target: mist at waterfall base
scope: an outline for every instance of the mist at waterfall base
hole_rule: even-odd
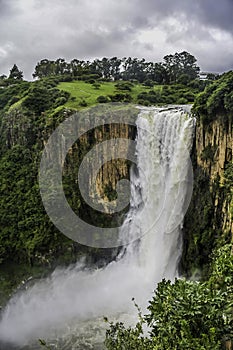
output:
[[[102,349],[106,326],[102,316],[107,316],[109,320],[121,320],[127,324],[134,324],[137,316],[137,311],[132,302],[133,296],[144,312],[158,281],[164,278],[174,279],[177,274],[177,267],[182,248],[182,242],[180,234],[184,215],[190,201],[192,190],[192,175],[189,152],[192,142],[195,122],[188,112],[178,107],[172,108],[142,108],[137,119],[137,130],[136,147],[137,165],[131,168],[131,190],[130,209],[119,234],[135,241],[134,237],[141,237],[137,242],[127,245],[117,259],[101,269],[88,270],[82,262],[65,269],[56,269],[49,278],[39,281],[26,290],[15,295],[9,302],[2,315],[0,323],[0,343],[11,344],[14,349],[38,349],[38,338],[46,339],[51,348],[74,349]],[[4,347],[0,349],[10,349],[10,345]]]

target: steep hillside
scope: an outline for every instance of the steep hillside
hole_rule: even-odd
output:
[[[232,197],[233,185],[233,131],[232,127],[233,117],[233,94],[232,90],[233,84],[233,71],[225,74],[198,96],[193,107],[193,111],[196,115],[197,119],[196,134],[192,155],[194,172],[194,190],[191,204],[185,219],[184,230],[184,235],[185,243],[182,264],[182,268],[189,274],[194,273],[208,265],[210,255],[214,247],[221,245],[226,241],[230,241],[233,233],[233,201]]]

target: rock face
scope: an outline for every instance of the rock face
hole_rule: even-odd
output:
[[[196,162],[197,167],[203,169],[204,173],[210,178],[210,190],[213,191],[213,185],[217,178],[219,178],[220,188],[224,182],[224,171],[228,163],[232,162],[233,156],[233,132],[231,120],[222,120],[221,115],[217,119],[207,126],[203,125],[203,121],[197,123],[195,144]],[[224,232],[233,231],[233,223],[230,211],[230,206],[229,199],[225,199],[222,203],[222,218],[221,227]],[[219,197],[220,193],[217,192],[215,196],[215,204],[216,208],[219,208]]]
[[[194,175],[194,190],[190,206],[185,218],[184,225],[184,246],[181,267],[182,271],[191,274],[193,270],[201,268],[208,264],[210,255],[219,238],[228,239],[233,231],[233,223],[231,211],[232,200],[229,191],[227,193],[224,183],[224,172],[228,164],[232,162],[233,156],[233,135],[231,118],[219,115],[210,123],[206,124],[200,118],[197,120],[196,131],[193,145],[192,156]],[[89,175],[89,188],[94,190],[88,193],[97,204],[102,206],[103,215],[99,215],[95,210],[90,210],[83,201],[79,210],[81,214],[85,218],[99,224],[108,223],[112,220],[119,223],[119,216],[113,214],[116,196],[116,188],[118,181],[124,178],[129,179],[130,175],[129,171],[128,152],[127,147],[122,149],[124,156],[119,159],[116,153],[116,147],[109,147],[103,142],[107,140],[118,140],[119,138],[134,139],[135,130],[128,125],[122,123],[118,124],[101,125],[89,134],[83,135],[77,148],[81,150],[82,156],[80,159],[89,151],[90,147],[96,147],[99,143],[100,147],[97,152],[97,157],[91,159],[89,163],[90,168]],[[98,159],[102,158],[105,159],[107,155],[113,159],[110,161],[103,161],[103,167],[98,167]],[[111,201],[113,210],[112,213],[106,203]],[[81,161],[77,159],[76,163],[78,167]],[[97,173],[94,170],[99,169]],[[80,197],[78,193],[76,197]]]
[[[194,188],[191,202],[184,221],[184,242],[183,253],[180,266],[183,274],[190,276],[201,270],[206,274],[205,268],[209,263],[209,257],[214,247],[224,241],[229,241],[232,237],[233,228],[232,211],[232,189],[226,188],[225,184],[224,173],[228,165],[232,163],[233,155],[233,142],[232,119],[230,116],[222,116],[220,115],[215,117],[213,121],[207,124],[203,122],[199,117],[197,121],[196,130],[192,153],[192,159],[194,175]]]
[[[212,180],[216,177],[217,173],[221,178],[227,162],[232,162],[233,142],[233,138],[232,125],[230,121],[225,126],[221,120],[221,119],[215,121],[206,127],[202,122],[198,122],[196,130],[196,143],[195,145],[197,157],[197,165],[203,168]],[[204,154],[209,152],[209,158],[207,153],[206,155]]]
[[[72,196],[70,204],[80,215],[87,222],[98,226],[107,225],[118,225],[118,221],[128,207],[118,209],[117,192],[119,181],[130,178],[130,160],[128,142],[134,141],[136,133],[135,120],[139,111],[135,109],[129,108],[127,109],[112,111],[98,115],[99,110],[92,112],[91,118],[85,117],[76,124],[79,130],[83,128],[88,131],[84,133],[72,147],[66,160],[65,173],[67,177]],[[77,176],[83,163],[84,175],[81,179]],[[79,190],[75,184],[79,186]],[[127,191],[129,193],[129,185]],[[99,125],[96,127],[92,126]]]
[[[91,168],[92,174],[90,178],[95,186],[94,192],[89,194],[93,196],[95,192],[101,200],[103,206],[106,201],[111,201],[113,206],[114,206],[117,183],[122,179],[129,179],[130,176],[129,171],[129,163],[127,162],[128,154],[128,150],[124,142],[119,142],[116,147],[117,140],[122,139],[128,140],[133,138],[133,130],[131,126],[124,124],[111,124],[108,126],[105,125],[95,130],[94,134],[94,138],[98,143],[107,139],[103,135],[109,135],[111,139],[109,144],[105,142],[98,147],[97,157],[92,160]],[[95,170],[98,169],[99,159],[102,159],[103,165],[99,169],[95,178]],[[106,207],[106,211],[109,212],[109,211]],[[121,155],[121,158],[118,156]]]

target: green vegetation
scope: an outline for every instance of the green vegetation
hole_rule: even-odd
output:
[[[109,81],[117,81],[121,79],[127,81],[136,81],[151,86],[156,83],[161,84],[172,84],[180,82],[185,84],[197,78],[200,70],[196,63],[196,58],[184,50],[183,52],[165,56],[163,62],[156,63],[152,62],[146,62],[145,58],[141,59],[128,57],[120,58],[114,57],[110,58],[96,59],[93,62],[74,59],[70,62],[66,62],[63,58],[59,58],[55,61],[44,59],[37,63],[33,77],[40,79],[46,77],[56,76],[60,77],[62,81],[81,80],[87,81],[91,83],[98,79]]]
[[[66,102],[65,107],[79,109],[80,102],[84,99],[87,103],[87,106],[91,106],[96,105],[98,96],[103,96],[107,97],[109,95],[114,93],[115,91],[115,84],[112,82],[105,82],[101,83],[98,89],[95,88],[94,84],[83,82],[85,81],[74,81],[70,82],[61,82],[58,86],[59,90],[66,91],[70,94],[71,98]]]
[[[233,120],[233,71],[229,71],[221,76],[217,79],[210,85],[206,87],[204,91],[200,93],[195,102],[193,107],[193,111],[198,115],[205,124],[207,124],[219,117],[225,118],[227,115],[229,119]]]
[[[10,73],[8,79],[14,81],[22,81],[23,79],[23,72],[19,70],[19,69],[15,63],[10,71]]]
[[[0,272],[0,306],[3,306],[9,299],[14,291],[23,290],[27,287],[37,279],[47,277],[48,274],[51,273],[52,269],[51,267],[45,267],[44,265],[31,267],[30,265],[26,264],[21,264],[19,265],[15,263],[7,264],[2,264]]]
[[[94,84],[82,81],[73,81],[71,82],[61,82],[58,86],[59,89],[68,93],[70,97],[64,106],[68,108],[78,109],[83,106],[92,106],[97,103],[118,102],[131,102],[148,106],[151,105],[180,104],[187,104],[193,102],[198,92],[200,91],[199,88],[193,88],[181,84],[171,85],[156,85],[152,87],[145,86],[144,84],[121,81],[117,83],[111,82],[103,82],[99,84],[97,90]],[[83,100],[86,103],[83,105]]]
[[[229,204],[231,216],[233,220],[233,162],[229,163],[228,163],[224,172],[224,184],[225,196]]]
[[[193,275],[201,275],[204,279],[209,271],[210,255],[214,248],[219,247],[226,242],[230,242],[232,238],[232,234],[229,227],[222,232],[223,224],[226,220],[226,211],[230,210],[232,214],[233,199],[232,190],[233,186],[232,171],[232,149],[226,150],[223,173],[210,179],[209,169],[212,167],[218,158],[219,149],[217,144],[206,144],[200,156],[201,161],[205,162],[206,166],[205,170],[197,165],[195,150],[192,159],[194,170],[194,188],[191,203],[185,217],[184,224],[184,246],[180,268],[183,274],[189,277]],[[202,125],[204,132],[212,133],[212,123],[216,121],[222,130],[230,135],[231,131],[233,116],[233,109],[229,102],[233,84],[233,72],[231,71],[217,78],[198,95],[193,106],[193,111],[197,117],[197,126]]]
[[[214,160],[214,156],[217,149],[217,145],[213,146],[209,144],[204,148],[203,152],[202,150],[201,159],[204,161],[208,161],[208,160],[213,162]]]
[[[135,327],[126,328],[123,323],[110,323],[110,328],[107,330],[105,344],[108,350],[125,350],[129,349],[146,350],[150,349],[167,350],[178,350],[187,349],[194,350],[198,349],[203,350],[215,350],[226,349],[226,343],[233,342],[233,264],[232,245],[226,245],[214,252],[211,273],[207,281],[203,282],[193,281],[188,281],[184,279],[176,279],[173,283],[164,280],[159,283],[152,299],[149,303],[148,309],[149,313],[143,317],[139,309],[139,320]],[[149,328],[149,334],[145,335],[144,330]]]
[[[147,62],[143,59],[129,58],[120,59],[116,58],[97,60],[90,62],[74,60],[69,63],[62,59],[54,61],[42,60],[37,65],[33,76],[39,80],[31,82],[22,81],[23,74],[15,64],[12,68],[8,77],[0,76],[0,155],[0,222],[1,226],[0,245],[0,267],[1,271],[0,296],[0,304],[4,303],[5,299],[17,285],[21,279],[25,279],[32,274],[38,276],[45,270],[53,269],[56,265],[74,262],[81,256],[86,255],[89,263],[100,265],[112,259],[118,252],[84,247],[63,236],[51,223],[42,205],[38,183],[38,170],[41,154],[45,143],[55,128],[66,118],[76,111],[99,104],[104,108],[107,102],[130,102],[143,105],[185,104],[194,102],[194,111],[199,120],[203,120],[207,124],[219,116],[228,124],[232,117],[232,91],[233,77],[232,72],[226,73],[217,79],[210,77],[209,81],[199,81],[198,76],[199,71],[194,57],[186,53],[165,56],[164,62],[159,63]],[[228,301],[232,299],[232,260],[225,248],[215,256],[214,265],[210,267],[210,256],[214,247],[230,241],[230,235],[223,236],[220,228],[223,214],[220,207],[215,207],[215,198],[220,203],[227,199],[233,213],[232,190],[233,186],[232,165],[230,160],[224,172],[225,182],[221,183],[218,177],[212,186],[208,177],[201,169],[197,169],[193,200],[185,220],[185,239],[181,270],[188,278],[201,270],[205,281],[200,282],[177,280],[173,283],[166,281],[161,282],[149,307],[149,315],[140,318],[136,328],[126,329],[123,324],[112,325],[107,335],[106,346],[110,349],[219,349],[224,338],[232,337],[230,329],[232,322],[227,310],[231,306]],[[64,189],[69,203],[82,219],[101,227],[116,225],[120,220],[117,215],[102,215],[84,205],[77,186],[77,173],[80,162],[96,141],[93,129],[74,145],[72,155],[67,156],[63,176]],[[216,149],[207,144],[202,154],[202,159],[209,162],[213,161]],[[103,190],[109,200],[115,199],[116,194],[111,184],[106,183]],[[141,338],[143,323],[151,326],[151,335]],[[103,129],[103,141],[111,137],[108,125]],[[135,131],[131,129],[131,137],[135,138]],[[15,272],[10,273],[12,265]]]

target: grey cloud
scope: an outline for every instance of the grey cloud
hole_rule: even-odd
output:
[[[4,0],[0,0],[0,17],[2,17],[7,16],[12,14],[13,11],[14,13],[14,6],[13,1],[9,0],[10,1]]]
[[[202,17],[203,21],[204,21],[216,27],[230,32],[233,33],[233,20],[232,22],[233,14],[233,1],[231,0],[226,0],[216,1],[206,0],[201,2],[200,9],[200,14]]]
[[[24,70],[26,77],[30,77],[36,63],[43,58],[55,59],[61,57],[68,59],[76,58],[89,59],[105,56],[137,56],[156,61],[161,60],[164,55],[182,50],[187,50],[196,56],[203,69],[207,70],[222,71],[232,68],[233,38],[233,28],[231,19],[233,12],[233,0],[222,0],[218,2],[211,0],[198,0],[194,1],[180,0],[127,0],[107,0],[99,0],[95,2],[91,0],[70,0],[66,3],[62,0],[8,0],[0,0],[0,28],[0,74],[6,73],[15,62]],[[158,37],[157,28],[163,33],[164,37],[163,41]],[[215,56],[214,61],[209,59],[208,52]],[[213,35],[212,28],[217,31],[219,38]],[[222,38],[222,30],[226,32],[227,38]]]
[[[168,0],[144,0],[143,5],[143,12],[145,17],[151,17],[156,19],[156,21],[163,21],[164,17],[171,16],[176,16],[180,14],[185,14],[187,20],[192,20],[193,18],[197,21],[206,25],[210,25],[217,28],[233,32],[232,18],[233,16],[233,0],[223,0],[219,1],[207,0],[194,0],[196,1],[178,0],[174,1]],[[140,0],[137,0],[137,6],[134,7],[134,9],[140,7]]]

